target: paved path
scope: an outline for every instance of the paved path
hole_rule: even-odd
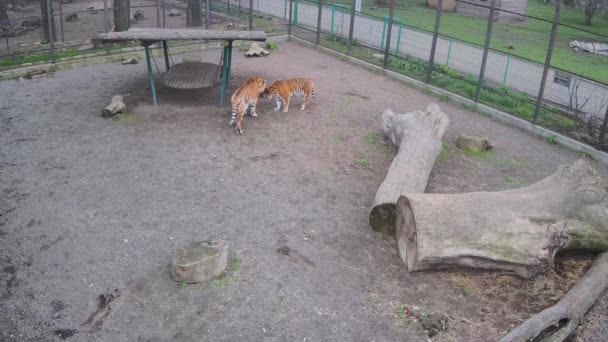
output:
[[[490,51],[487,64],[485,80],[497,84],[506,84],[509,88],[519,90],[527,93],[534,97],[538,95],[543,69],[543,65],[514,57],[509,58],[506,54]],[[464,73],[478,77],[482,56],[483,48],[456,41],[439,37],[437,45],[435,59],[436,63],[446,64],[450,67]],[[392,33],[391,48],[396,51],[398,36],[401,29],[401,39],[398,53],[428,60],[430,53],[432,33],[404,27],[400,28],[395,26]],[[579,99],[589,99],[584,111],[599,117],[603,118],[608,104],[608,87],[581,78],[579,89]],[[384,21],[359,15],[355,19],[355,26],[353,35],[356,40],[374,47],[380,47],[383,37]],[[550,69],[544,99],[564,106],[568,106],[574,85],[574,80],[569,88],[553,83],[555,70]],[[270,14],[274,16],[284,18],[290,2],[283,0],[254,0],[253,8],[258,11]],[[298,11],[298,24],[315,28],[317,24],[318,6],[300,0]],[[333,25],[335,34],[348,36],[350,24],[350,14],[336,11]],[[331,7],[326,7],[323,12],[322,19],[322,30],[330,33],[332,25],[331,21],[332,13]]]

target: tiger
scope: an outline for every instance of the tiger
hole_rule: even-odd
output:
[[[242,134],[242,124],[243,118],[247,111],[250,110],[250,115],[254,117],[258,116],[255,110],[258,102],[259,96],[265,89],[267,84],[266,80],[258,76],[254,76],[247,79],[234,93],[231,98],[232,110],[232,116],[229,124],[232,125],[236,123],[236,130],[238,134]]]
[[[305,110],[307,104],[311,96],[316,102],[316,93],[313,81],[309,79],[299,78],[292,79],[275,81],[263,91],[262,96],[264,98],[271,98],[275,95],[276,105],[275,111],[279,111],[281,108],[281,103],[283,103],[283,112],[288,112],[289,108],[290,97],[293,95],[303,96],[303,102],[299,110]]]

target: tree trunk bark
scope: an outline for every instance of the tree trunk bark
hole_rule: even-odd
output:
[[[128,31],[130,26],[130,0],[114,0],[114,24],[115,26],[114,31],[119,32],[124,31]]]
[[[188,0],[187,5],[187,27],[202,27],[202,19],[201,4],[200,0]]]
[[[7,26],[9,22],[5,22],[9,20],[8,11],[7,0],[0,0],[0,22],[0,27]]]
[[[40,0],[41,11],[42,21],[42,31],[41,43],[46,44],[50,43],[51,39],[55,42],[56,40],[56,29],[55,24],[54,17],[52,13],[48,13],[48,6],[47,2],[52,0]],[[49,32],[49,19],[51,20],[52,32]]]
[[[484,192],[457,194],[406,194],[400,197],[397,206],[396,230],[399,252],[409,271],[468,267],[509,272],[528,279],[552,264],[555,254],[560,251],[577,250],[592,252],[608,252],[608,184],[600,178],[586,161],[580,160],[573,164],[561,167],[556,173],[537,183],[520,189],[497,192]]]
[[[394,234],[395,230],[395,205],[400,196],[406,193],[421,193],[425,190],[429,176],[435,161],[442,148],[441,140],[449,123],[448,117],[442,112],[437,104],[430,104],[427,109],[403,114],[395,114],[388,108],[382,113],[381,120],[382,128],[393,144],[400,149],[390,165],[386,178],[379,188],[376,194],[369,220],[371,225],[376,231]]]
[[[541,337],[543,341],[559,342],[565,340],[576,328],[581,320],[597,299],[608,287],[608,253],[601,253],[591,268],[559,302],[555,305],[541,312],[527,320],[500,340],[500,342],[510,342],[529,341],[538,337]]]

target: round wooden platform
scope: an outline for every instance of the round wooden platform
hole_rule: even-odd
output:
[[[171,67],[168,72],[163,75],[162,79],[162,83],[169,88],[184,89],[196,89],[210,87],[217,83],[221,80],[221,66],[216,64],[203,62],[188,62],[177,64]]]

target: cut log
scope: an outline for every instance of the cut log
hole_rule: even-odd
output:
[[[497,192],[482,192],[458,194],[407,194],[400,197],[397,206],[396,232],[400,256],[410,272],[416,271],[462,267],[505,271],[525,278],[529,278],[552,265],[555,254],[561,251],[573,250],[591,252],[608,252],[608,188],[606,182],[599,177],[586,160],[580,160],[572,164],[560,167],[556,173],[537,183],[520,189]]]
[[[529,341],[538,337],[545,341],[557,342],[565,340],[576,328],[581,320],[597,299],[608,287],[608,253],[601,253],[591,268],[559,302],[555,305],[546,309],[527,320],[501,339],[500,342],[510,342]]]
[[[171,269],[171,276],[176,282],[196,283],[212,279],[222,274],[227,267],[228,259],[228,242],[221,240],[215,241],[201,241],[192,243],[177,250],[172,260]]]
[[[116,95],[112,97],[112,102],[106,107],[102,110],[102,116],[107,118],[112,116],[120,112],[124,112],[127,108],[123,101],[123,96],[121,95]]]
[[[433,165],[442,148],[441,140],[449,123],[448,117],[442,112],[437,104],[430,104],[426,109],[403,114],[396,114],[389,109],[384,110],[381,116],[381,124],[384,132],[390,140],[399,150],[391,164],[385,179],[377,191],[370,216],[370,224],[376,231],[394,234],[395,228],[395,205],[401,194],[424,192]]]

